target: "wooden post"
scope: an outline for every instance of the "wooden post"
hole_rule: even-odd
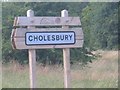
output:
[[[63,50],[63,54],[64,68],[64,88],[70,88],[70,85],[71,80],[70,76],[71,78],[70,69],[70,50],[68,48],[64,48]],[[68,11],[66,10],[62,10],[61,13],[61,17],[68,17]],[[67,29],[70,27],[68,26],[62,26],[63,29]]]
[[[30,82],[30,88],[36,88],[36,86],[34,85],[36,85],[35,81],[36,77],[36,73],[35,75],[36,71],[35,73],[36,69],[36,51],[34,49],[30,49],[28,50],[29,54],[29,68]],[[28,10],[27,13],[27,17],[34,17],[34,11],[30,10]],[[36,27],[28,26],[29,29],[33,29]]]

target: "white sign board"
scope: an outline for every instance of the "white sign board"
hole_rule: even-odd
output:
[[[56,31],[52,31],[50,32],[26,32],[25,37],[25,41],[26,45],[59,45],[74,44],[75,42],[75,32],[71,31],[66,31],[62,32],[58,31],[60,32]]]

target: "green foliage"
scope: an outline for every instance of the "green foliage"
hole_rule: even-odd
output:
[[[22,2],[9,2],[5,3],[6,2],[2,3],[2,48],[3,53],[2,54],[3,58],[3,62],[7,62],[12,59],[15,60],[19,61],[21,63],[28,63],[28,55],[27,50],[13,50],[11,46],[10,37],[13,26],[14,17],[19,16],[26,16],[26,11],[29,9],[33,9],[35,12],[35,16],[60,16],[60,14],[61,10],[66,9],[69,11],[69,16],[80,16],[81,21],[84,34],[84,44],[83,48],[75,49],[71,49],[71,59],[72,61],[75,60],[86,63],[87,62],[94,58],[93,56],[89,56],[85,53],[87,53],[87,48],[91,51],[98,49],[117,49],[118,45],[118,3],[113,2],[109,3],[97,3],[90,2],[92,3],[84,2],[75,3],[67,2]],[[37,61],[42,63],[48,60],[52,62],[53,63],[57,60],[59,59],[62,60],[62,50],[60,49],[49,49],[45,50],[37,50]]]
[[[85,36],[86,42],[85,42],[86,44],[84,45],[88,45],[88,47],[92,48],[92,47],[105,49],[117,49],[118,43],[118,3],[113,2],[111,3],[89,3],[87,7],[83,9],[82,16],[83,28],[85,32]],[[86,38],[89,37],[91,38]]]

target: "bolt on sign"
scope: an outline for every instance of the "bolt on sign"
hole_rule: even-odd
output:
[[[83,45],[83,32],[81,27],[79,28],[71,28],[67,29],[59,28],[37,28],[31,29],[25,28],[21,28],[23,26],[57,26],[68,25],[70,26],[81,25],[79,17],[16,17],[14,21],[14,27],[20,27],[20,28],[16,28],[12,30],[11,41],[12,39],[12,44],[13,48],[18,49],[35,49],[56,48],[75,48],[82,47]]]

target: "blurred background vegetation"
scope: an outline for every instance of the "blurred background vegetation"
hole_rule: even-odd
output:
[[[72,3],[68,2],[3,2],[2,5],[2,62],[5,63],[12,61],[10,60],[15,60],[22,64],[27,64],[28,62],[28,54],[27,50],[13,50],[11,44],[11,34],[13,27],[13,25],[14,17],[19,16],[26,16],[26,12],[29,8],[30,9],[34,10],[35,14],[35,16],[60,16],[60,14],[61,10],[66,9],[69,11],[69,16],[79,16],[82,24],[82,28],[84,33],[84,44],[83,48],[71,49],[71,61],[74,62],[78,61],[82,63],[86,63],[89,62],[95,58],[95,56],[93,55],[87,55],[91,53],[88,53],[98,49],[109,50],[117,50],[118,48],[118,33],[119,35],[118,28],[118,18],[120,18],[118,15],[118,9],[120,9],[119,3],[117,2],[71,2]],[[41,63],[45,63],[48,59],[49,62],[57,62],[58,60],[62,60],[62,49],[40,49],[42,50],[37,50],[37,62]]]

